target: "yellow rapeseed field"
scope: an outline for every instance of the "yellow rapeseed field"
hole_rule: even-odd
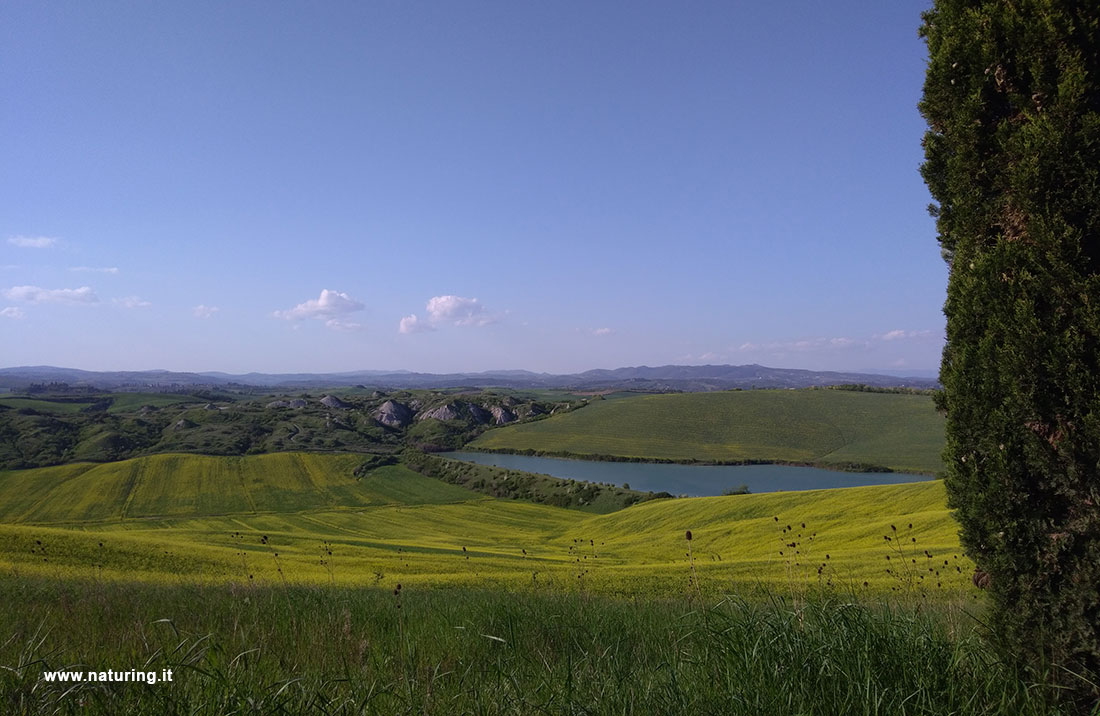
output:
[[[281,454],[247,457],[161,455],[109,464],[82,464],[0,473],[0,571],[10,574],[160,582],[331,583],[343,585],[468,586],[581,590],[626,595],[740,591],[762,586],[800,591],[822,586],[954,596],[970,590],[971,563],[962,556],[941,481],[872,487],[651,501],[605,515],[488,497],[390,465],[356,479],[358,456]]]

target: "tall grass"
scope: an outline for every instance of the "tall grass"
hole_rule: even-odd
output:
[[[169,586],[5,578],[0,584],[0,601],[19,608],[0,610],[0,703],[13,714],[242,714],[504,713],[532,714],[1056,714],[1043,692],[1009,671],[985,645],[976,623],[955,607],[907,607],[821,595],[796,602],[772,595],[747,599],[623,600],[559,593],[323,587]],[[174,669],[173,683],[62,686],[41,681],[44,669]]]

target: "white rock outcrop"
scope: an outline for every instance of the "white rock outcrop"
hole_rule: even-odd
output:
[[[372,417],[380,423],[387,426],[397,428],[402,427],[410,422],[413,416],[412,410],[408,407],[402,404],[392,400],[388,400],[373,412]]]
[[[458,418],[459,416],[457,409],[453,404],[446,404],[424,412],[417,419],[422,420],[432,418],[444,421]]]

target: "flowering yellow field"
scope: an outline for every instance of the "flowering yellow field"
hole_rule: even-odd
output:
[[[444,585],[477,585],[577,589],[621,594],[736,591],[762,584],[803,589],[818,585],[949,594],[969,590],[972,565],[961,555],[941,482],[799,492],[651,501],[604,515],[486,497],[391,465],[357,479],[352,473],[356,456],[281,454],[241,458],[165,455],[102,465],[87,464],[0,473],[0,570],[46,576],[159,581]]]

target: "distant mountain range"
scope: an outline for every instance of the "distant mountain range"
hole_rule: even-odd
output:
[[[100,389],[160,389],[174,387],[219,387],[242,386],[290,389],[325,388],[362,385],[368,387],[396,389],[465,387],[478,388],[496,387],[517,389],[552,388],[588,391],[612,390],[673,391],[697,392],[743,388],[795,388],[844,384],[862,384],[879,387],[935,388],[938,381],[928,377],[903,377],[871,373],[855,373],[775,368],[753,364],[737,366],[725,365],[637,367],[591,370],[576,374],[557,375],[519,370],[506,370],[466,373],[437,374],[402,371],[361,371],[319,374],[305,373],[281,374],[250,373],[237,375],[218,372],[191,373],[160,370],[103,372],[45,366],[0,368],[0,389],[21,390],[34,383],[66,383],[73,386],[88,386]]]

